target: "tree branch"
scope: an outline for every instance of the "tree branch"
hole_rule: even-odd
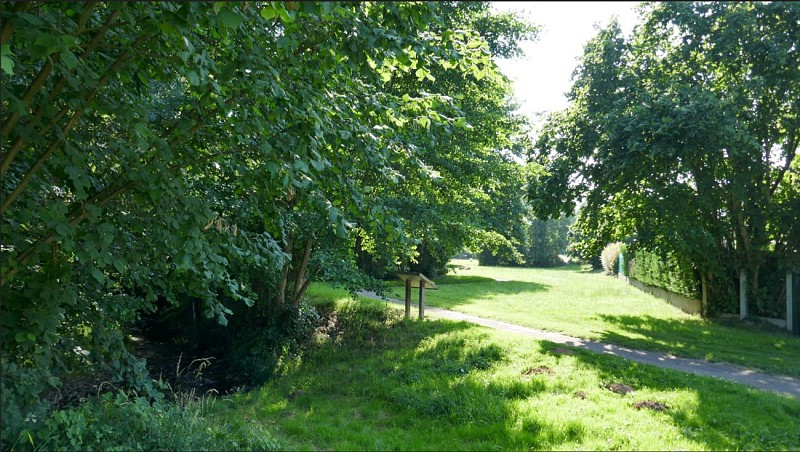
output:
[[[115,20],[120,16],[122,10],[118,9],[111,14],[97,34],[87,46],[79,58],[85,62],[90,54],[97,48],[102,38]],[[66,77],[62,76],[58,81],[48,96],[46,101],[42,103],[34,114],[32,119],[29,124],[36,124],[43,113],[45,105],[50,104],[66,85]],[[15,111],[9,117],[4,124],[2,130],[2,135],[8,135],[22,115]],[[0,174],[4,174],[10,164],[17,155],[11,153],[10,157],[4,156],[0,168]],[[90,11],[88,11],[81,19],[81,24],[76,32],[77,35],[82,33],[88,19]],[[64,113],[65,114],[68,107],[64,107],[53,122],[57,122]],[[40,132],[43,135],[50,127]]]
[[[100,79],[85,101],[83,106],[75,112],[70,120],[62,130],[61,137],[52,143],[50,147],[43,153],[26,173],[17,186],[7,198],[3,200],[0,210],[1,215],[16,200],[41,166],[48,160],[59,145],[66,140],[68,134],[75,125],[91,102],[101,90],[104,84],[108,82],[116,72],[118,72],[130,56],[130,51],[126,51],[111,66],[104,77]],[[143,42],[152,35],[146,34],[138,38],[133,44],[132,49],[143,43]],[[11,154],[12,150],[8,152]]]
[[[6,21],[0,30],[0,44],[8,44],[13,34],[15,27],[14,21]],[[17,14],[25,11],[29,9],[31,2],[16,2],[13,11],[13,13]]]
[[[282,250],[289,256],[286,262],[285,262],[281,271],[279,283],[276,296],[276,308],[282,308],[285,301],[285,291],[288,280],[288,275],[292,259],[293,232],[289,232],[287,235],[286,241]]]
[[[787,144],[787,150],[786,159],[784,165],[780,170],[778,176],[772,183],[770,187],[769,193],[769,197],[771,198],[783,179],[786,173],[789,169],[793,160],[796,156],[798,136],[794,135]]]
[[[299,301],[300,296],[302,288],[305,282],[305,276],[313,246],[313,242],[311,238],[308,238],[306,241],[304,253],[301,263],[296,276],[295,287],[294,302],[295,306]]]

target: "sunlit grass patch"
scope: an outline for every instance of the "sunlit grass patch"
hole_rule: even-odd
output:
[[[558,345],[460,322],[403,320],[400,316],[382,315],[383,329],[371,329],[369,321],[349,322],[354,325],[368,325],[371,341],[322,343],[304,357],[303,363],[294,371],[275,380],[259,390],[231,398],[229,403],[217,405],[220,416],[246,415],[263,424],[291,449],[361,450],[366,449],[435,450],[512,450],[531,449],[566,450],[639,450],[794,449],[800,442],[800,401],[709,378],[694,376],[574,349],[572,354],[550,353]],[[377,316],[377,305],[398,313],[396,307],[372,300],[348,301],[344,298],[337,303],[372,306],[341,311],[343,316]],[[634,391],[621,396],[605,388],[610,383],[628,384]],[[663,412],[634,406],[642,400],[667,407]]]
[[[426,291],[426,305],[439,307],[534,328],[565,333],[572,336],[602,341],[642,349],[672,353],[679,356],[729,362],[745,366],[756,367],[768,372],[800,376],[800,339],[776,328],[760,328],[743,325],[730,325],[707,320],[684,312],[615,278],[598,273],[587,273],[575,265],[551,269],[493,267],[478,266],[474,260],[457,272],[460,278],[478,277],[491,279],[467,284],[441,284],[438,291]],[[403,298],[402,287],[390,290],[389,296]]]

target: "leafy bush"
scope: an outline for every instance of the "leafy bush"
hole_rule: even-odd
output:
[[[617,272],[618,258],[622,251],[623,244],[620,242],[615,242],[607,245],[603,250],[600,257],[602,267],[605,271],[606,274],[616,274]]]
[[[374,300],[359,300],[340,304],[337,309],[337,319],[336,326],[338,342],[368,346],[375,346],[375,338],[381,337],[388,323],[399,320],[400,316],[399,312],[389,308],[385,303]]]
[[[282,363],[290,362],[301,355],[305,346],[311,339],[315,330],[319,324],[320,316],[315,307],[304,302],[296,307],[288,306],[261,322],[251,322],[244,325],[236,333],[231,334],[229,329],[219,328],[220,331],[229,335],[229,340],[223,344],[225,351],[225,362],[232,374],[238,375],[252,385],[261,384],[280,371]]]

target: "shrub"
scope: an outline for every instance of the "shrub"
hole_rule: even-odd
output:
[[[315,307],[303,301],[297,306],[289,305],[260,322],[248,322],[234,333],[230,333],[228,342],[221,344],[225,351],[224,363],[229,367],[229,374],[237,375],[251,385],[258,385],[263,383],[269,378],[281,372],[281,364],[290,362],[301,356],[307,343],[313,338],[313,334],[320,321],[320,316]],[[222,332],[228,331],[220,328]]]
[[[623,245],[621,242],[614,242],[606,245],[601,254],[601,264],[607,275],[616,274],[617,272],[618,258],[622,251]]]
[[[388,307],[385,303],[372,300],[362,300],[343,303],[337,308],[337,328],[338,336],[337,340],[341,343],[354,344],[362,346],[377,346],[375,339],[381,337],[381,332],[385,330],[388,324],[399,319],[400,313]]]

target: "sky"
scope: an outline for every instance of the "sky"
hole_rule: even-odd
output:
[[[534,124],[541,123],[535,113],[559,110],[569,105],[565,95],[571,85],[571,76],[583,51],[584,44],[596,33],[595,24],[605,26],[613,16],[617,16],[623,32],[628,35],[638,19],[635,9],[638,2],[493,2],[493,7],[499,11],[518,11],[531,22],[541,27],[537,40],[521,44],[526,56],[512,60],[499,60],[498,65],[503,73],[514,82],[515,97],[520,105],[520,112],[530,116]]]

